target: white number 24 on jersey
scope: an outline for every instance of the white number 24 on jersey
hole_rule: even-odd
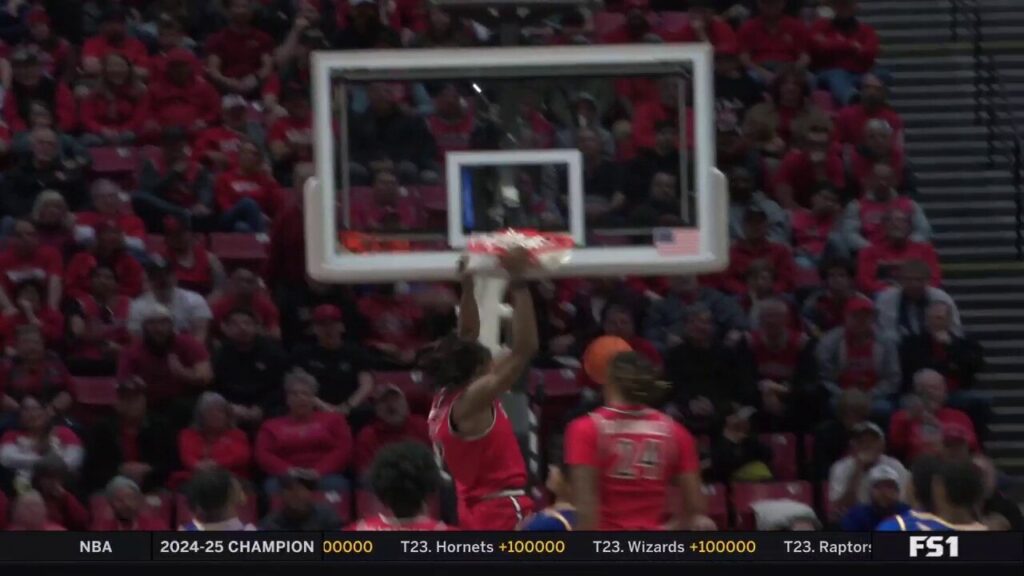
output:
[[[614,445],[614,462],[610,476],[619,479],[636,479],[657,480],[662,478],[662,446],[663,442],[661,439],[649,438],[638,441],[626,438],[617,438]]]

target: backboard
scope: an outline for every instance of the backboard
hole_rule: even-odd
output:
[[[573,236],[576,244],[566,265],[537,274],[555,277],[581,277],[715,272],[725,266],[728,249],[727,194],[724,176],[715,167],[715,124],[711,47],[698,44],[666,45],[569,46],[320,52],[313,54],[312,73],[315,179],[308,180],[304,193],[308,267],[311,277],[324,282],[354,283],[449,280],[455,278],[456,264],[468,234],[513,224],[514,208],[532,198],[525,191],[542,181],[558,194],[555,201],[565,214],[560,222],[541,222]],[[668,119],[680,143],[676,168],[677,207],[655,217],[659,223],[638,231],[618,223],[602,230],[590,219],[592,201],[584,181],[596,182],[587,160],[581,156],[582,143],[525,141],[516,137],[514,114],[520,100],[551,85],[574,87],[597,78],[619,79],[629,77],[654,81],[673,107]],[[433,229],[411,229],[400,224],[378,234],[410,239],[411,250],[351,253],[339,244],[339,231],[358,230],[358,221],[377,186],[369,187],[357,158],[368,147],[360,137],[364,113],[355,113],[354,95],[379,93],[384,86],[403,85],[406,93],[422,86],[463,86],[468,96],[462,100],[494,121],[499,135],[493,142],[440,152],[433,168],[412,173],[416,186],[401,182],[400,194],[410,209],[422,214],[435,209],[444,214]],[[401,173],[397,162],[390,161],[392,172]],[[363,165],[376,163],[372,156],[362,161]],[[576,128],[580,142],[585,129]],[[431,186],[422,185],[430,173]]]

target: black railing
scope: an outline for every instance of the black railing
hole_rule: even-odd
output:
[[[987,157],[990,168],[996,168],[998,159],[1003,158],[1008,162],[1014,194],[1015,214],[1015,246],[1017,260],[1024,260],[1024,163],[1022,159],[1022,136],[1017,126],[1015,112],[997,64],[986,48],[983,26],[983,16],[979,0],[950,0],[950,38],[952,42],[970,41],[971,47],[973,76],[974,123],[986,128]]]

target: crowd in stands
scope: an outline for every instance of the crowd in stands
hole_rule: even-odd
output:
[[[374,508],[365,494],[367,472],[378,448],[401,441],[429,442],[417,362],[423,350],[454,327],[456,287],[415,282],[355,287],[320,284],[305,275],[302,204],[295,201],[312,163],[309,53],[318,49],[491,46],[496,32],[419,0],[231,0],[210,3],[167,0],[5,0],[0,3],[0,235],[0,339],[0,530],[146,530],[186,523],[190,513],[179,494],[197,471],[222,468],[241,481],[252,508],[249,519],[271,529],[333,529]],[[918,455],[950,452],[975,457],[987,481],[986,509],[1019,531],[1022,517],[998,492],[997,473],[982,452],[989,411],[987,400],[971,390],[984,363],[981,348],[962,328],[955,301],[947,294],[903,144],[903,122],[887,101],[886,72],[878,68],[879,37],[857,14],[856,0],[607,0],[601,13],[569,11],[523,31],[523,41],[536,45],[707,42],[714,47],[718,165],[730,182],[730,265],[723,273],[701,277],[593,279],[534,283],[543,348],[534,368],[551,373],[575,369],[588,343],[601,334],[620,336],[662,368],[673,390],[665,408],[702,439],[707,484],[802,479],[828,488],[808,497],[828,524],[864,531],[905,507],[907,470]],[[521,96],[515,138],[519,148],[576,147],[582,152],[588,224],[649,226],[674,224],[686,175],[680,173],[679,95],[675,83],[627,77],[556,98]],[[472,92],[459,84],[373,84],[349,87],[350,181],[367,192],[352,208],[352,221],[365,230],[414,229],[425,224],[448,151],[495,146],[509,131],[478,110]],[[566,218],[564,199],[542,179],[522,175],[524,222],[555,227]],[[587,405],[595,387],[582,372],[569,381],[569,404]],[[541,410],[555,430],[567,415],[552,398]]]

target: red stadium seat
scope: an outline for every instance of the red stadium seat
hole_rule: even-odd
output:
[[[364,489],[360,489],[356,491],[356,512],[357,518],[366,518],[373,515],[388,512],[387,507],[383,505],[371,491]],[[440,500],[436,494],[428,500],[427,507],[427,515],[436,519],[440,519]]]
[[[529,391],[534,394],[539,389],[543,389],[545,398],[577,397],[581,392],[576,370],[569,368],[539,369],[530,372]]]
[[[425,416],[429,413],[433,395],[431,390],[423,380],[422,371],[386,371],[386,372],[373,372],[374,383],[378,386],[392,385],[400,388],[405,394],[412,413]]]
[[[785,499],[797,501],[813,507],[813,490],[809,482],[801,481],[792,482],[746,483],[732,483],[732,504],[736,519],[735,527],[740,530],[755,530],[755,523],[753,510],[751,505],[756,502],[766,500]]]
[[[259,521],[257,495],[248,491],[246,494],[246,500],[242,508],[239,512],[239,519],[244,523],[251,524],[255,524]],[[189,507],[187,497],[183,494],[177,494],[175,505],[176,513],[175,512],[177,527],[190,522],[194,517],[192,512]]]
[[[209,236],[210,251],[222,261],[228,268],[242,266],[259,269],[268,257],[267,244],[260,241],[256,235],[250,234],[224,233],[214,233]]]
[[[793,434],[761,434],[760,441],[771,448],[773,455],[771,466],[775,479],[787,481],[797,479],[799,475],[799,468],[797,454],[797,437]]]
[[[158,496],[144,496],[144,508],[139,514],[160,521],[162,529],[173,530],[174,503],[172,497],[168,494],[162,494]],[[89,509],[93,524],[113,519],[113,511],[106,496],[100,492],[92,495],[89,501]]]
[[[73,396],[78,404],[90,407],[107,407],[115,405],[117,400],[117,382],[116,378],[76,377],[72,381]]]
[[[326,503],[332,507],[338,515],[343,525],[346,525],[351,522],[352,514],[352,501],[350,493],[341,493],[334,491],[323,492],[318,490],[314,495],[316,501]],[[275,494],[270,499],[270,510],[275,511],[279,510],[283,504],[282,500],[279,494]]]

